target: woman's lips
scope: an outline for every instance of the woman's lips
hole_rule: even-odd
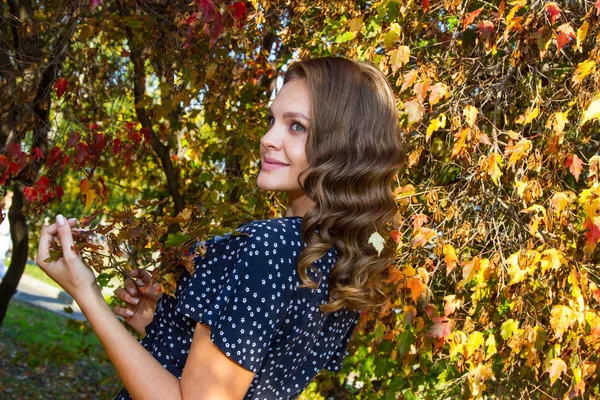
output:
[[[268,170],[266,171],[274,170],[286,167],[288,167],[288,165],[275,163],[271,163],[264,161],[261,164],[261,169]]]

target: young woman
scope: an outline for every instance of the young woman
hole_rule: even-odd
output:
[[[141,286],[137,288],[130,279],[116,294],[127,303],[127,307],[116,307],[114,312],[126,318],[129,324],[146,335],[139,344],[118,320],[103,299],[92,272],[73,251],[71,228],[77,223],[58,214],[55,224],[43,228],[36,262],[75,299],[104,346],[125,386],[117,399],[295,399],[321,369],[339,370],[360,310],[378,306],[385,301],[383,282],[394,251],[389,245],[379,254],[367,240],[374,231],[382,233],[397,213],[391,188],[403,157],[394,96],[383,74],[371,64],[333,57],[297,62],[287,70],[282,88],[269,109],[268,130],[260,141],[261,169],[256,182],[261,189],[286,192],[289,200],[284,218],[253,221],[236,229],[249,235],[225,235],[206,240],[207,254],[195,258],[194,274],[184,274],[178,283],[176,297],[155,295],[148,274],[138,270],[131,273]],[[45,264],[50,244],[56,236],[62,242],[63,258]]]

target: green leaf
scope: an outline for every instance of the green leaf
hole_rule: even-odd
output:
[[[335,43],[344,43],[349,41],[355,38],[356,35],[355,32],[348,31],[340,35],[335,39]]]
[[[181,245],[183,243],[189,239],[190,239],[190,235],[180,234],[182,233],[178,233],[174,234],[169,234],[166,243],[165,241],[165,246],[168,247],[172,247]]]
[[[412,344],[414,340],[414,336],[412,332],[408,330],[401,333],[398,339],[398,349],[397,347],[398,352],[401,357],[408,353]]]

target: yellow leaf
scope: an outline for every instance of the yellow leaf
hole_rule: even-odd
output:
[[[435,230],[429,228],[421,227],[415,231],[415,235],[411,243],[411,247],[415,248],[417,247],[421,247],[428,243],[432,238],[436,236]]]
[[[472,259],[463,263],[463,279],[457,283],[457,288],[461,288],[470,281],[472,280],[476,273],[480,268],[480,257],[473,257]]]
[[[465,346],[466,353],[465,356],[466,358],[472,357],[477,349],[482,348],[485,342],[484,337],[482,333],[478,331],[475,331],[470,334],[467,342]]]
[[[493,334],[490,334],[487,339],[485,343],[486,347],[486,355],[485,359],[488,360],[492,355],[496,354],[496,342],[495,338]]]
[[[439,82],[429,88],[430,92],[429,99],[430,108],[437,103],[443,98],[449,96],[448,86],[443,83]]]
[[[402,86],[400,92],[404,92],[407,88],[411,86],[415,83],[417,76],[417,70],[413,69],[402,76]]]
[[[576,43],[574,49],[575,51],[579,50],[581,52],[583,51],[582,44],[586,37],[589,28],[589,24],[586,20],[582,25],[577,31],[576,36]]]
[[[555,305],[551,311],[550,324],[553,329],[555,333],[556,338],[561,338],[564,333],[574,324],[575,320],[575,311],[568,306],[562,305]]]
[[[550,376],[550,380],[551,386],[553,385],[558,378],[560,378],[561,374],[567,371],[567,366],[565,362],[561,359],[560,358],[556,358],[550,361],[550,365],[547,370]]]
[[[408,120],[409,124],[420,121],[424,114],[424,107],[422,102],[418,99],[414,99],[404,103],[405,110],[408,115]]]
[[[539,107],[536,106],[533,110],[528,109],[525,115],[520,115],[515,121],[515,123],[520,124],[528,124],[532,122],[539,114]]]
[[[372,244],[377,251],[379,256],[384,247],[385,241],[383,237],[377,232],[375,232],[371,234],[371,235],[368,242],[370,244]]]
[[[364,25],[363,19],[360,17],[355,17],[348,22],[348,25],[349,31],[353,32],[357,32],[361,30]]]
[[[472,128],[475,124],[478,113],[478,112],[477,108],[471,105],[466,105],[463,111],[467,124]]]
[[[600,118],[600,97],[592,101],[587,109],[584,113],[584,115],[582,121],[580,125],[582,125],[589,120],[596,118],[594,119],[596,119]]]
[[[550,269],[556,270],[562,266],[560,265],[566,265],[567,262],[563,255],[556,249],[548,249],[542,252],[542,258],[540,264],[542,272],[543,273]]]
[[[455,250],[453,246],[449,244],[447,244],[443,246],[444,260],[446,264],[446,274],[448,275],[455,267],[458,260]]]
[[[578,65],[573,74],[572,80],[575,85],[577,85],[581,83],[585,77],[595,72],[596,70],[596,63],[592,60],[587,60],[578,64]]]
[[[430,139],[432,134],[439,129],[441,129],[445,128],[446,124],[446,118],[445,114],[441,114],[436,118],[431,120],[426,132],[426,141],[427,143]]]
[[[556,135],[562,135],[566,122],[568,122],[567,118],[568,114],[568,110],[564,112],[557,112],[553,115],[554,117],[554,122],[552,126],[553,130]]]
[[[499,179],[503,174],[500,167],[503,163],[503,159],[501,155],[495,152],[493,152],[490,156],[487,163],[487,172],[490,177],[494,183],[498,186],[499,184]]]
[[[501,326],[501,337],[505,340],[509,340],[518,329],[519,327],[519,321],[515,321],[514,319],[509,319],[505,321],[504,321]]]
[[[390,57],[390,64],[392,69],[392,73],[396,73],[401,67],[409,62],[410,58],[410,50],[408,46],[400,46],[396,49],[391,50],[387,53]]]
[[[505,155],[510,156],[508,163],[511,166],[513,166],[527,155],[531,149],[532,145],[530,140],[526,139],[522,139],[514,145],[507,145],[505,149]]]

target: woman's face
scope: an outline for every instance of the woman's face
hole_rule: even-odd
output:
[[[257,184],[262,190],[283,191],[297,195],[301,190],[298,181],[298,174],[309,166],[305,152],[305,148],[310,120],[309,119],[310,102],[308,89],[303,80],[294,80],[286,83],[281,89],[269,109],[268,130],[260,141],[261,169],[257,178]]]

